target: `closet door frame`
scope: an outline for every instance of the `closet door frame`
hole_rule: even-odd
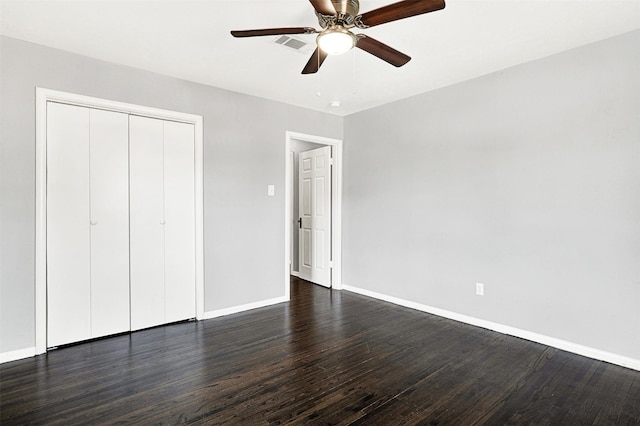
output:
[[[36,197],[35,238],[36,242],[35,265],[35,354],[45,353],[47,348],[47,277],[46,226],[47,190],[46,180],[47,152],[46,148],[47,102],[54,102],[105,110],[185,123],[194,125],[195,180],[194,184],[195,198],[195,250],[196,320],[204,319],[204,296],[203,211],[203,120],[202,116],[143,106],[36,87]]]

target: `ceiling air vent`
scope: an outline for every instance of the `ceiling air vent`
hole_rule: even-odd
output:
[[[300,39],[286,35],[282,35],[275,39],[275,43],[289,48],[305,54],[313,51],[316,47]]]

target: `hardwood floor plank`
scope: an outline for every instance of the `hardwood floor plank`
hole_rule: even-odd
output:
[[[589,424],[640,425],[640,372],[578,356],[557,349],[346,292],[333,291],[292,278],[290,302],[205,321],[174,324],[62,348],[37,357],[0,365],[0,424],[30,424],[84,425],[89,424],[314,424],[450,424],[454,425],[495,424]]]

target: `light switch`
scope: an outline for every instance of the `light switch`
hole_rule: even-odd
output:
[[[274,196],[275,194],[275,186],[273,185],[268,185],[268,196]]]

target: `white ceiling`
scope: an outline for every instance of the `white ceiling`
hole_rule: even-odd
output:
[[[382,25],[365,30],[358,30],[407,54],[413,58],[406,66],[396,68],[358,49],[341,56],[327,58],[319,73],[310,75],[299,74],[313,51],[302,53],[275,43],[276,36],[237,39],[230,36],[229,30],[298,26],[319,27],[312,6],[305,0],[46,0],[0,0],[0,32],[8,36],[162,74],[334,114],[345,115],[448,85],[640,28],[640,0],[448,0],[444,10]],[[361,0],[361,14],[394,1]],[[315,35],[299,35],[300,39],[315,44]],[[330,106],[331,101],[340,101],[340,107]]]

